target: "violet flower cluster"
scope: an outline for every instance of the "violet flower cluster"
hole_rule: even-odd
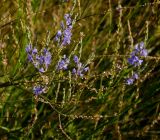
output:
[[[65,54],[60,61],[59,61],[57,66],[56,69],[59,70],[67,70],[69,64],[69,60],[66,56]]]
[[[134,81],[138,79],[139,77],[137,73],[134,73],[131,77],[126,80],[126,84],[128,85],[132,85],[134,82]]]
[[[75,55],[73,59],[76,65],[76,68],[73,68],[72,73],[73,74],[78,76],[83,77],[84,73],[88,71],[89,69],[89,67],[85,67],[79,60],[78,56]]]
[[[34,66],[36,68],[42,73],[47,71],[48,67],[51,63],[51,57],[52,57],[50,52],[45,48],[42,50],[41,49],[41,53],[38,53],[38,50],[36,48],[32,48],[32,45],[27,45],[26,50],[28,57],[28,61],[32,63]],[[38,86],[34,86],[33,89],[34,94],[37,96],[40,94],[45,92],[45,87],[44,87],[40,85],[36,85]]]
[[[58,30],[58,31],[54,39],[56,41],[61,43],[60,46],[60,47],[68,45],[71,43],[71,39],[72,33],[71,34],[72,28],[72,20],[70,14],[65,14],[64,18],[66,23],[65,22],[65,26],[62,20],[61,25],[61,30]]]
[[[46,89],[44,88],[43,87],[38,85],[39,86],[34,86],[33,89],[34,94],[37,96],[45,92],[44,90]]]
[[[89,69],[89,67],[85,67],[79,60],[78,56],[75,55],[73,58],[73,60],[76,66],[72,69],[72,74],[75,75],[79,76],[79,77],[83,78],[85,71],[86,73]],[[70,63],[69,59],[65,56],[67,55],[64,55],[59,61],[56,67],[56,68],[58,71],[63,70],[67,70]]]
[[[51,63],[51,57],[52,57],[50,52],[45,48],[41,51],[41,54],[39,54],[37,49],[36,48],[32,48],[32,47],[31,45],[27,45],[26,50],[26,51],[28,55],[28,61],[32,63],[34,66],[36,68],[42,73],[47,71],[48,67]]]
[[[132,57],[128,58],[128,62],[129,64],[134,66],[135,67],[140,66],[143,62],[143,60],[138,57],[142,57],[140,56],[146,57],[148,55],[148,51],[144,48],[144,42],[140,42],[140,43],[135,45],[133,52],[132,51],[131,56]],[[137,80],[139,77],[138,75],[135,71],[134,73],[131,77],[126,80],[126,84],[128,85],[132,85],[136,79]]]
[[[140,42],[139,44],[136,44],[134,49],[132,53],[131,52],[131,56],[132,57],[128,58],[128,62],[129,64],[134,66],[135,67],[140,66],[142,64],[143,60],[140,59],[139,56],[144,56],[145,58],[148,54],[148,52],[144,47],[144,42]]]

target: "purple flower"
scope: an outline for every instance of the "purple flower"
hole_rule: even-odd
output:
[[[134,81],[134,79],[130,78],[129,77],[126,81],[127,86],[128,85],[132,85]]]
[[[33,86],[33,91],[36,96],[37,96],[45,91],[44,90],[41,86],[35,86],[34,88]]]
[[[66,21],[66,25],[68,26],[72,24],[72,20],[70,14],[65,14],[64,17]]]
[[[28,53],[28,58],[29,62],[31,62],[35,67],[36,68],[40,71],[38,72],[45,72],[48,68],[48,67],[51,63],[51,57],[52,57],[50,52],[45,48],[44,48],[42,53],[42,50],[40,55],[39,56],[38,51],[35,47],[33,50],[31,45],[27,45],[26,49],[27,55]]]
[[[44,73],[45,71],[43,67],[42,66],[39,70],[39,72]]]
[[[41,56],[37,55],[36,58],[36,62],[40,65],[42,65],[44,62],[44,56]]]
[[[83,77],[84,74],[82,72],[84,71],[80,70],[77,70],[74,68],[73,67],[72,74],[77,75],[81,77]]]
[[[145,46],[144,42],[139,42],[141,43],[136,44],[133,51],[132,50],[131,56],[132,57],[128,58],[128,62],[129,64],[134,66],[135,67],[140,66],[143,62],[144,61],[138,58],[142,56],[146,57],[148,55],[148,51],[144,48]],[[134,73],[130,79],[129,77],[126,81],[126,84],[129,85],[133,84],[133,82],[139,78],[138,74],[136,73]]]
[[[139,77],[137,73],[134,73],[132,76],[132,78],[137,80]]]
[[[78,56],[75,55],[73,59],[76,64],[80,63],[79,62],[79,60]]]
[[[33,58],[32,55],[28,54],[28,60],[29,62],[33,62]]]
[[[32,55],[34,55],[38,53],[37,49],[35,47],[32,51]]]
[[[27,45],[26,49],[25,49],[27,53],[30,53],[32,51],[32,47],[30,43],[29,45]]]
[[[55,37],[55,41],[58,41],[62,35],[61,29],[60,31],[59,29]]]
[[[134,56],[131,56],[131,58],[128,58],[128,62],[129,64],[134,65],[134,64],[138,57]]]
[[[133,55],[137,55],[146,57],[148,55],[148,51],[144,48],[145,46],[144,47],[144,42],[140,42],[139,44],[136,44],[134,49],[132,53],[130,54]]]
[[[61,27],[62,31],[60,30],[58,31],[55,37],[55,41],[61,41],[61,43],[60,47],[68,45],[71,43],[71,39],[72,33],[71,34],[72,26],[72,20],[70,14],[65,14],[64,18],[66,22],[66,23],[64,26],[63,20],[61,23]],[[66,25],[66,28],[65,26]]]
[[[139,48],[142,49],[144,49],[144,42],[140,42],[139,44]]]
[[[64,57],[59,61],[57,66],[57,70],[66,70],[67,69],[69,64],[69,60],[66,56],[65,54]]]
[[[46,49],[44,59],[44,63],[46,67],[47,69],[49,64],[50,66],[52,55],[51,57],[51,53],[47,50]]]
[[[46,56],[44,58],[44,62],[47,68],[48,68],[48,66],[51,62],[51,55]]]
[[[132,85],[134,82],[134,81],[138,79],[139,77],[137,73],[135,73],[130,77],[132,78],[128,78],[126,81],[127,86],[128,85]]]
[[[59,70],[66,69],[66,65],[64,60],[60,60],[62,61],[59,61],[57,68]]]
[[[73,68],[72,73],[72,74],[76,74],[77,72],[75,68]]]
[[[64,46],[69,45],[71,41],[71,35],[72,37],[71,29],[70,28],[66,28],[63,33],[64,39],[63,37],[62,44]]]
[[[140,42],[140,43],[135,45],[133,52],[132,51],[131,56],[132,57],[128,58],[128,62],[129,64],[134,66],[135,67],[140,66],[142,64],[143,60],[139,59],[140,56],[142,56],[146,57],[148,55],[148,51],[144,48],[144,42]]]
[[[136,56],[132,55],[129,59],[128,57],[128,63],[135,66],[136,68],[136,66],[140,66],[142,64],[143,60],[141,60]]]
[[[86,73],[89,69],[89,67],[84,67],[83,65],[79,60],[78,56],[74,55],[73,59],[76,64],[77,70],[75,67],[72,71],[72,74],[77,75],[81,77],[83,77],[85,71]]]
[[[143,49],[140,51],[140,55],[146,57],[148,55],[148,51],[145,49]]]
[[[85,68],[84,69],[85,72],[89,71],[89,67],[87,67]]]
[[[81,77],[83,77],[84,74],[83,73],[82,74],[83,70],[77,70],[77,75]]]
[[[29,62],[33,62],[33,58],[32,53],[33,53],[31,44],[30,44],[28,45],[27,45],[25,49],[28,55],[28,60]]]

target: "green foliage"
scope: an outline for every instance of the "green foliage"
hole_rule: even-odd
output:
[[[1,2],[0,15],[0,111],[0,139],[42,139],[46,140],[51,139],[63,140],[70,139],[85,140],[120,139],[159,139],[160,104],[160,52],[159,48],[160,42],[160,20],[159,1],[152,3],[148,0],[143,1],[141,0],[137,1],[133,0],[128,1],[122,0],[115,1],[107,0],[97,0],[93,1],[81,0],[37,0],[17,1],[12,0]],[[51,64],[46,72],[42,73],[30,63],[27,59],[26,47],[29,43],[39,51],[46,48],[51,52],[52,58]],[[60,28],[60,24],[66,13],[70,13],[74,22],[72,32],[72,37],[71,44],[60,48],[54,40],[57,32]],[[143,41],[149,53],[147,57],[141,57],[143,64],[138,67],[130,66],[127,60],[135,45]],[[73,74],[72,70],[75,66],[73,59],[74,54],[78,56],[82,64],[89,67],[89,71],[84,74],[83,78]],[[67,70],[57,70],[56,66],[65,53],[69,59],[70,64]],[[135,71],[139,73],[139,78],[131,85],[126,85],[126,79],[130,77]],[[41,85],[45,86],[45,92],[37,96],[33,92],[33,86]]]

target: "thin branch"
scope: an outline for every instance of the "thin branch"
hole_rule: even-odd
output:
[[[62,132],[66,137],[67,139],[72,140],[69,135],[65,132],[62,126],[61,121],[60,114],[58,115],[59,119],[59,127]]]

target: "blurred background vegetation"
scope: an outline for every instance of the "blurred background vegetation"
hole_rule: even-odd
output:
[[[0,0],[0,11],[0,139],[4,140],[9,139],[42,139],[46,140],[51,139],[64,140],[68,139],[79,140],[96,140],[117,139],[121,140],[130,139],[160,139],[160,56],[160,0],[132,0],[128,1],[124,0],[36,0]],[[83,79],[73,77],[70,72],[64,72],[58,73],[55,69],[58,59],[65,54],[69,55],[74,54],[81,55],[81,60],[84,64],[88,64],[90,69]],[[52,64],[46,74],[40,74],[27,60],[27,55],[25,51],[26,45],[31,43],[39,49],[48,47],[52,54]],[[55,35],[60,28],[60,22],[63,20],[66,13],[70,13],[75,20],[72,33],[72,44],[60,50],[59,50],[53,40]],[[149,57],[143,58],[145,63],[140,67],[136,69],[128,65],[127,59],[135,44],[144,41],[149,53]],[[48,85],[48,92],[37,97],[33,95],[32,86],[36,83],[41,83],[45,81]],[[129,86],[125,85],[125,80],[135,70],[140,73],[140,77],[134,84]]]

